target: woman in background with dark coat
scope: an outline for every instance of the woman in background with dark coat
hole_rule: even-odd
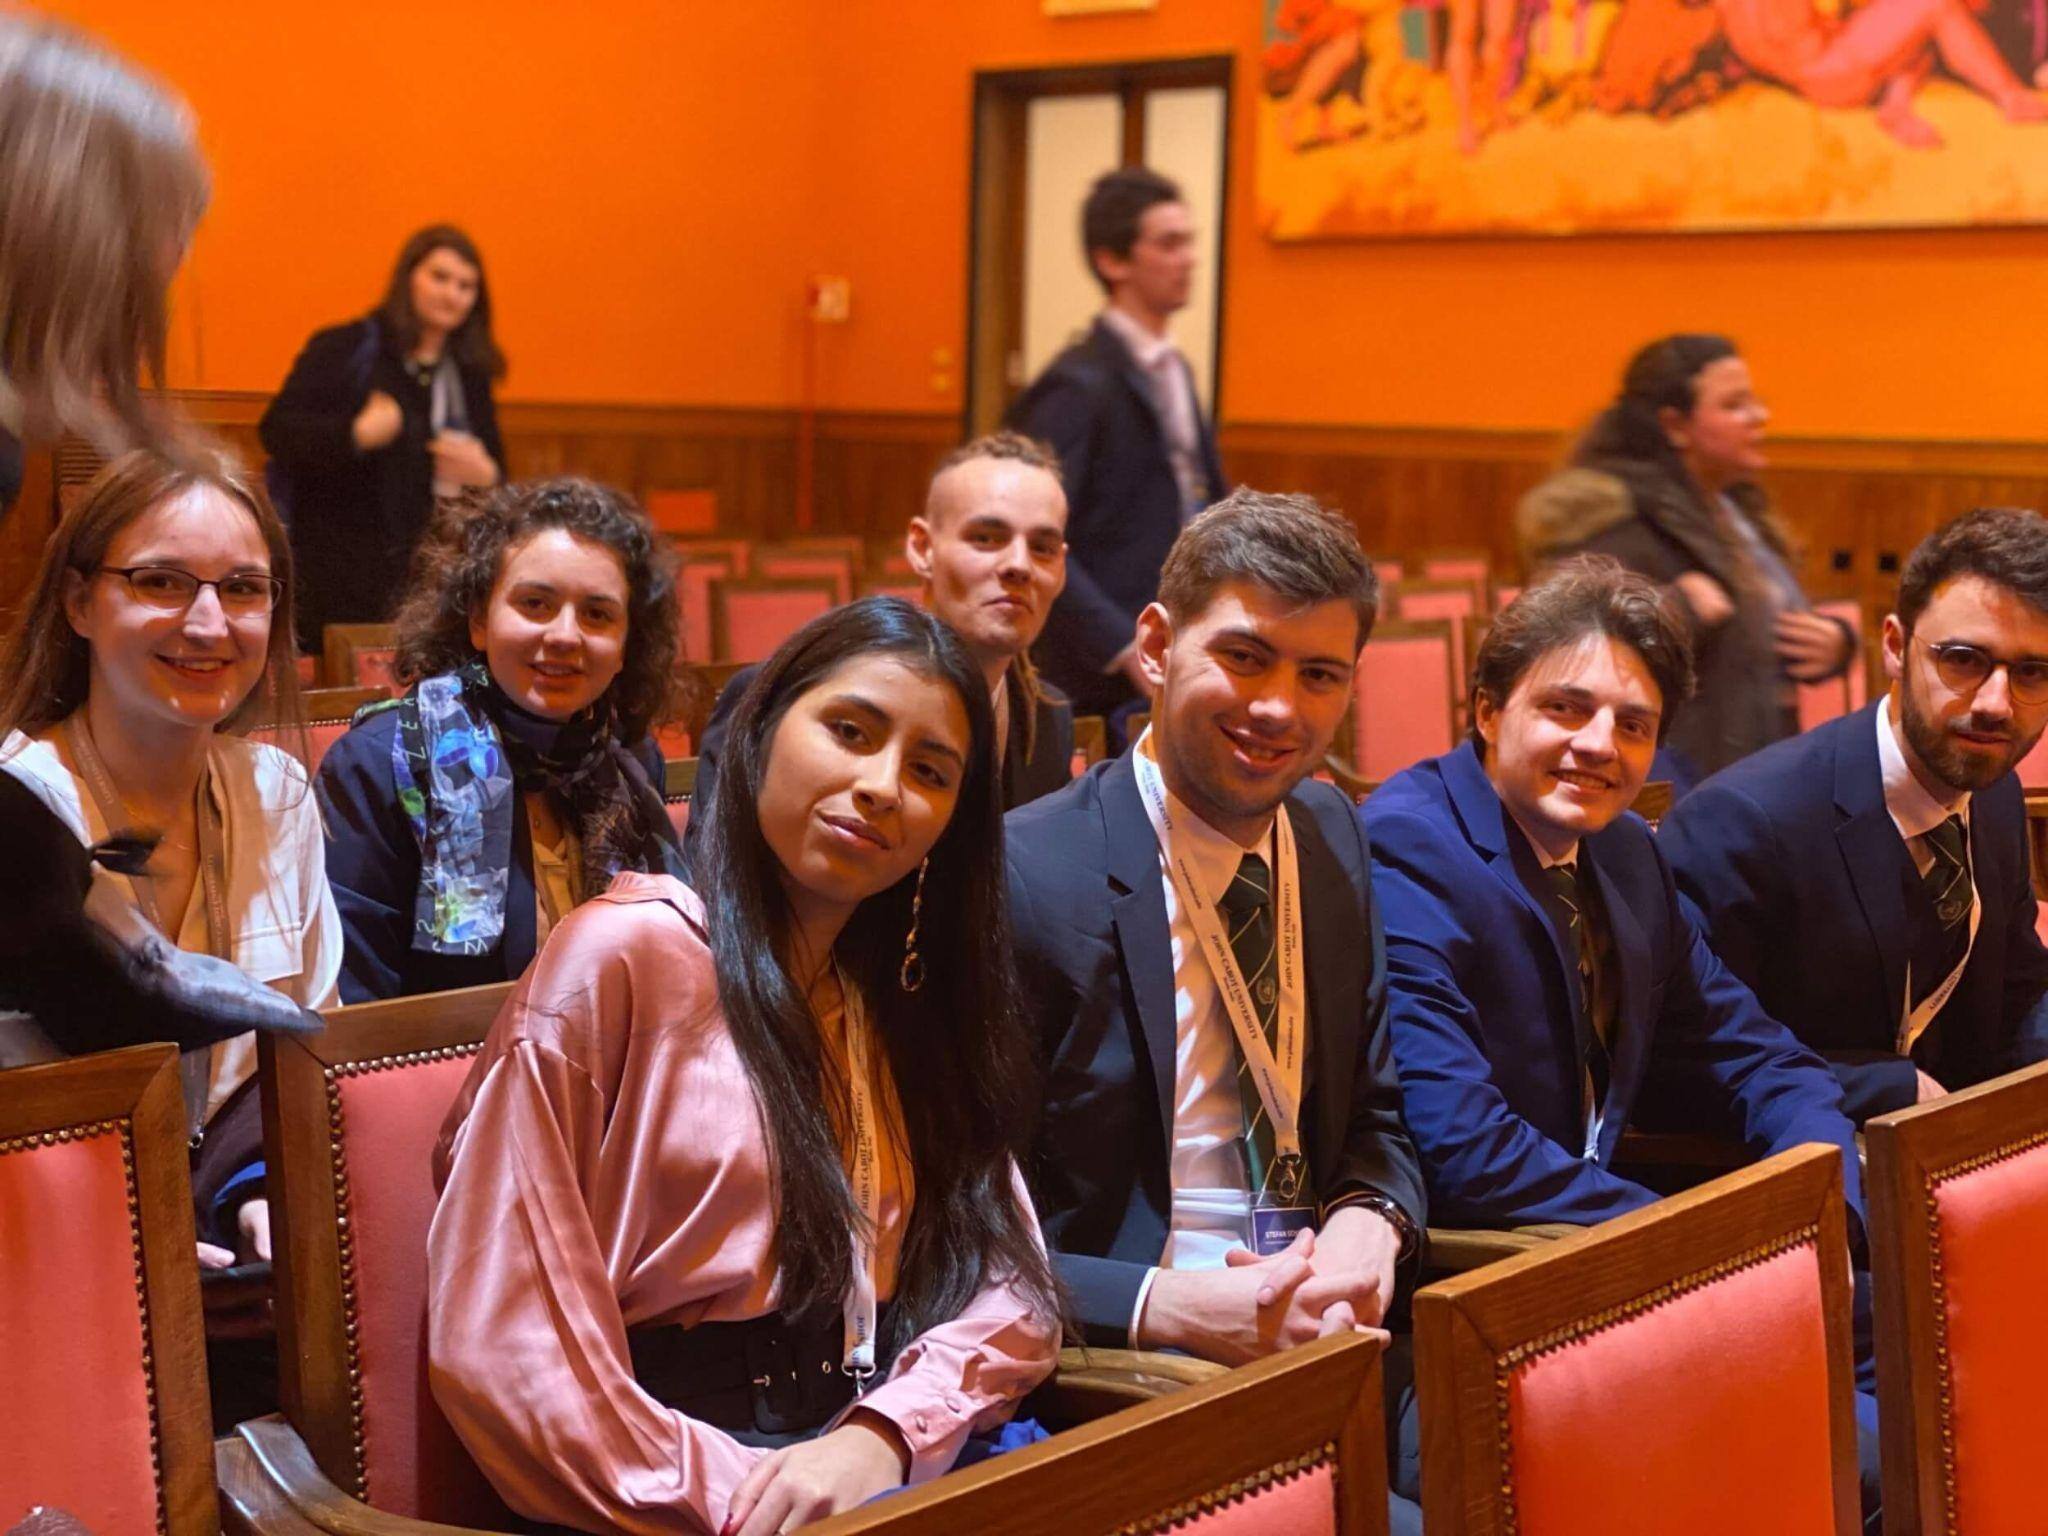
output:
[[[1714,335],[1674,335],[1645,346],[1630,360],[1620,393],[1575,446],[1569,466],[1528,494],[1517,512],[1517,535],[1532,568],[1578,553],[1604,553],[1665,586],[1691,623],[1698,671],[1698,692],[1672,729],[1654,771],[1682,793],[1710,773],[1798,730],[1796,685],[1841,675],[1857,659],[1854,637],[1845,624],[1814,614],[1797,578],[1790,538],[1755,479],[1765,463],[1761,440],[1770,414],[1756,394],[1747,364],[1731,341]]]
[[[271,489],[289,523],[301,585],[301,648],[317,654],[325,624],[387,621],[407,582],[411,561],[438,497],[491,486],[503,479],[504,456],[491,389],[506,367],[492,335],[490,297],[480,254],[467,235],[450,225],[423,228],[405,243],[379,308],[362,319],[320,331],[309,340],[259,425],[261,439],[272,460]]]

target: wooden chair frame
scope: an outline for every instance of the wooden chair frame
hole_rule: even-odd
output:
[[[326,687],[355,688],[354,653],[359,649],[375,649],[396,645],[395,625],[385,623],[375,624],[327,624],[322,631],[322,682]],[[382,690],[373,690],[377,695],[382,696]]]
[[[136,1281],[149,1354],[146,1364],[157,1473],[159,1530],[170,1536],[210,1536],[219,1529],[214,1477],[210,1404],[187,1155],[187,1132],[176,1050],[169,1045],[146,1045],[0,1072],[0,1156],[29,1147],[111,1134],[121,1137],[127,1165],[129,1210],[136,1241]]]
[[[1868,1122],[1865,1128],[1871,1225],[1885,1525],[1888,1534],[1951,1533],[1960,1529],[1951,1500],[1954,1480],[1949,1393],[1950,1372],[1936,1191],[1944,1180],[2048,1143],[2048,1062]]]
[[[2027,838],[2032,889],[2037,900],[2048,899],[2048,787],[2032,787],[2024,790]]]
[[[1107,751],[1106,721],[1100,715],[1083,715],[1074,718],[1074,746],[1086,765],[1091,766],[1103,760]]]
[[[681,705],[676,718],[690,734],[692,753],[701,751],[702,740],[718,697],[736,674],[751,664],[742,662],[691,662],[679,669],[678,697]]]
[[[1387,1529],[1387,1488],[1379,1348],[1373,1341],[1347,1335],[1310,1344],[1219,1376],[1207,1383],[1093,1422],[908,1492],[803,1528],[811,1536],[953,1536],[970,1529],[978,1536],[1036,1536],[1049,1531],[1110,1531],[1149,1536],[1316,1464],[1334,1463],[1338,1536],[1383,1536]]]
[[[839,587],[832,579],[819,577],[760,578],[719,578],[711,583],[712,622],[711,629],[714,653],[723,661],[744,665],[757,664],[766,658],[738,658],[733,656],[730,636],[729,601],[735,593],[799,593],[814,592],[827,597],[828,607],[840,605]]]
[[[1512,1466],[1502,1421],[1508,1372],[1523,1359],[1564,1344],[1739,1266],[1809,1240],[1815,1244],[1826,1324],[1836,1536],[1854,1536],[1860,1529],[1850,1335],[1851,1296],[1840,1152],[1811,1144],[1495,1265],[1428,1286],[1414,1298],[1425,1515],[1432,1536],[1508,1536],[1517,1529]]]
[[[361,707],[390,697],[385,691],[376,687],[336,686],[302,690],[301,696],[302,713],[308,725],[333,721],[348,722]]]

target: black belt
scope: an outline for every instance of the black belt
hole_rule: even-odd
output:
[[[856,1381],[841,1369],[844,1349],[843,1321],[836,1315],[812,1324],[793,1324],[779,1312],[744,1322],[649,1326],[628,1331],[629,1352],[637,1384],[664,1405],[724,1430],[750,1445],[782,1445],[810,1438],[856,1397]]]

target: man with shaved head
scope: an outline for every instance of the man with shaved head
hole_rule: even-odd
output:
[[[963,444],[941,463],[930,484],[924,509],[909,522],[905,553],[923,583],[923,604],[957,631],[984,670],[994,704],[1003,802],[1006,810],[1052,792],[1068,782],[1073,748],[1073,712],[1065,697],[1039,680],[1027,657],[1066,581],[1067,504],[1057,461],[1045,446],[1014,432],[1000,431]],[[699,749],[696,800],[685,838],[686,857],[693,850],[729,717],[756,671],[750,666],[734,674],[715,703]]]

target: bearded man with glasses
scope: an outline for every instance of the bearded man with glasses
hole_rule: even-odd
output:
[[[2030,510],[1973,510],[1935,531],[1910,555],[1881,641],[1890,690],[1872,705],[1764,750],[1710,778],[1673,810],[1659,834],[1681,892],[1696,908],[1716,950],[1773,1015],[1832,1064],[1856,1122],[2048,1059],[2048,952],[2037,935],[2022,790],[2014,770],[2048,726],[2048,521]]]

